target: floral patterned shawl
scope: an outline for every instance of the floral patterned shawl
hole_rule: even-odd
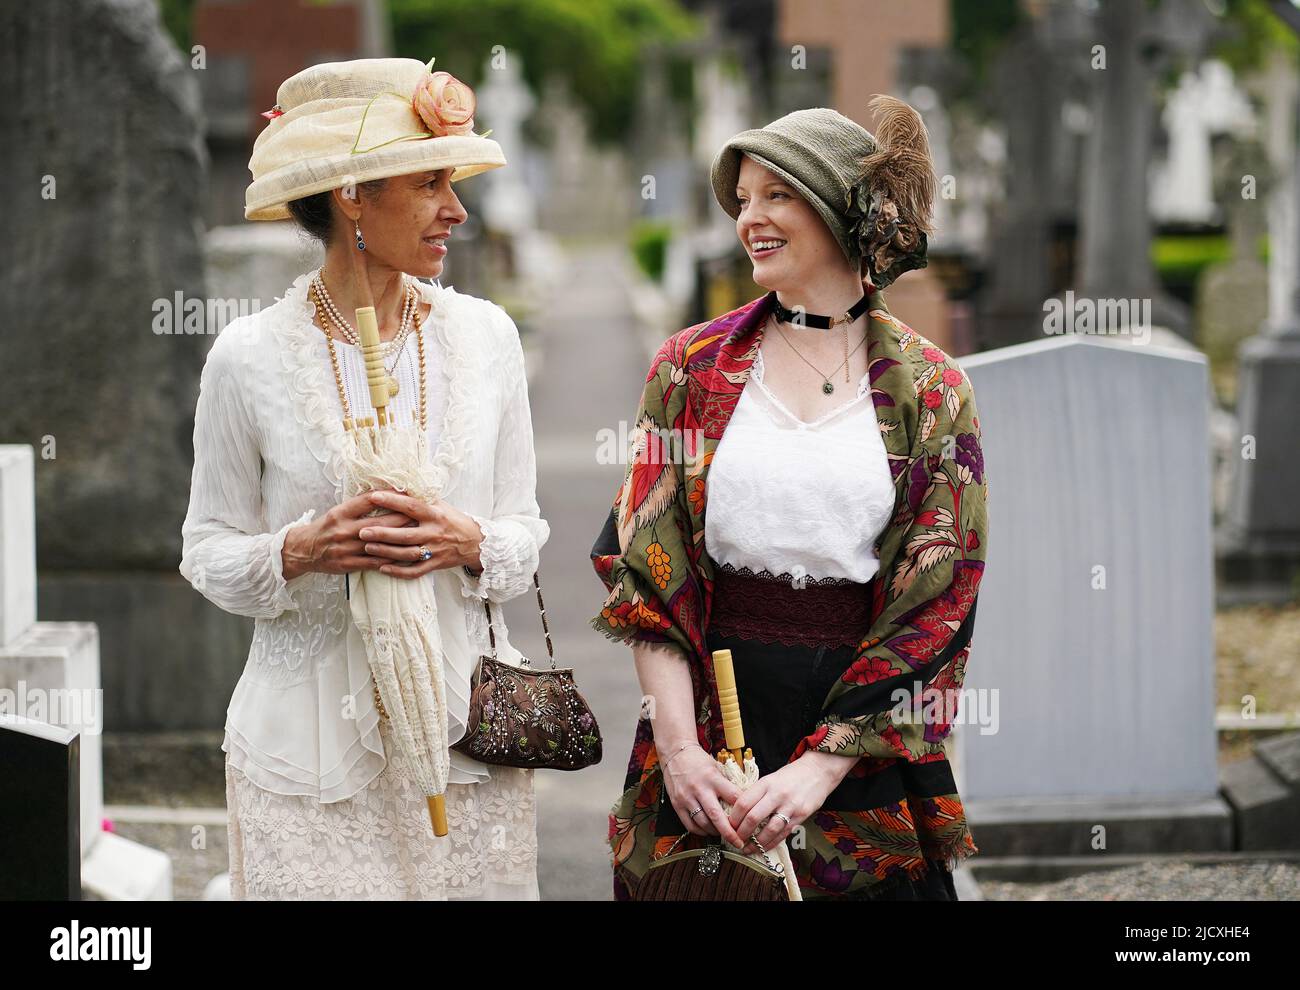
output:
[[[952,726],[944,717],[920,718],[920,708],[944,690],[949,703],[962,688],[986,546],[986,483],[973,387],[954,359],[891,315],[877,290],[867,312],[870,390],[896,488],[895,513],[875,544],[881,567],[869,585],[871,626],[855,660],[829,692],[820,719],[789,757],[792,761],[808,749],[862,757],[853,773],[870,773],[897,764],[904,770],[942,761],[952,794],[926,795],[903,818],[876,816],[876,830],[896,825],[925,856],[951,863],[976,851],[948,768],[944,742]],[[664,343],[652,360],[637,414],[631,462],[591,559],[609,594],[592,626],[617,641],[645,640],[676,645],[688,659],[696,705],[699,742],[710,753],[724,747],[711,656],[705,647],[716,565],[704,548],[709,464],[749,376],[776,294],[770,293],[720,317],[678,332]],[[654,836],[654,820],[662,783],[648,718],[640,719],[623,797],[611,811],[610,840],[617,875],[634,884],[650,859],[677,836]],[[864,861],[882,867],[866,879],[867,885],[903,870],[914,875],[925,866],[918,855],[881,856],[880,843],[860,840],[857,847],[873,850]],[[926,684],[910,720],[896,718],[895,689],[911,690],[918,679]],[[831,888],[853,860],[832,869]]]

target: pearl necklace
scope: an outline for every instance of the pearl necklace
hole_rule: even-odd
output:
[[[344,417],[343,422],[345,429],[351,430],[355,427],[363,428],[375,426],[374,417],[367,417],[354,421],[337,353],[332,336],[326,333],[326,340],[337,389]],[[412,410],[412,418],[418,421],[421,433],[427,432],[427,399],[425,350],[423,336],[417,334],[418,364],[418,393],[417,410]]]
[[[381,348],[381,359],[386,360],[396,352],[399,358],[406,341],[413,329],[418,293],[414,286],[406,282],[403,274],[405,299],[398,331],[392,340],[384,343]],[[312,279],[312,285],[329,321],[333,323],[345,340],[359,350],[362,345],[358,332],[341,314],[325,287],[319,268]],[[384,365],[391,375],[396,366],[396,360],[391,368]]]

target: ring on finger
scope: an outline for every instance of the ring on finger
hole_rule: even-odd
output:
[[[783,820],[786,828],[790,828],[792,825],[792,820],[783,813],[777,812],[772,815],[771,818],[779,818]]]
[[[689,813],[690,818],[693,820],[697,814],[699,814],[703,811],[703,807],[698,807]]]
[[[419,560],[426,561],[432,557],[432,552],[426,545],[421,545],[418,547],[419,555]]]

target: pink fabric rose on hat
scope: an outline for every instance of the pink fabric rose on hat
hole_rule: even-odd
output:
[[[436,136],[461,135],[473,133],[476,100],[473,91],[469,86],[445,71],[437,71],[425,76],[417,87],[411,104],[427,127]]]

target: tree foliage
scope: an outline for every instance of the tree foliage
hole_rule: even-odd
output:
[[[613,142],[627,137],[636,108],[639,69],[643,45],[687,39],[696,31],[697,21],[674,0],[438,0],[389,0],[395,54],[426,60],[436,56],[435,68],[444,69],[476,87],[481,82],[485,65],[498,45],[522,61],[524,76],[535,92],[540,92],[543,79],[554,76],[566,81],[573,98],[588,111],[594,139]]]
[[[554,76],[566,81],[573,99],[588,112],[594,138],[606,142],[627,138],[634,117],[642,50],[647,44],[667,44],[692,37],[699,29],[699,21],[676,0],[387,0],[394,55],[427,61],[436,56],[435,68],[450,72],[475,87],[481,83],[484,66],[497,45],[521,60],[525,78],[537,94],[544,79]],[[164,25],[183,51],[190,50],[195,0],[158,0]],[[689,93],[689,82],[683,84],[680,59],[669,59],[669,79],[675,99]]]

